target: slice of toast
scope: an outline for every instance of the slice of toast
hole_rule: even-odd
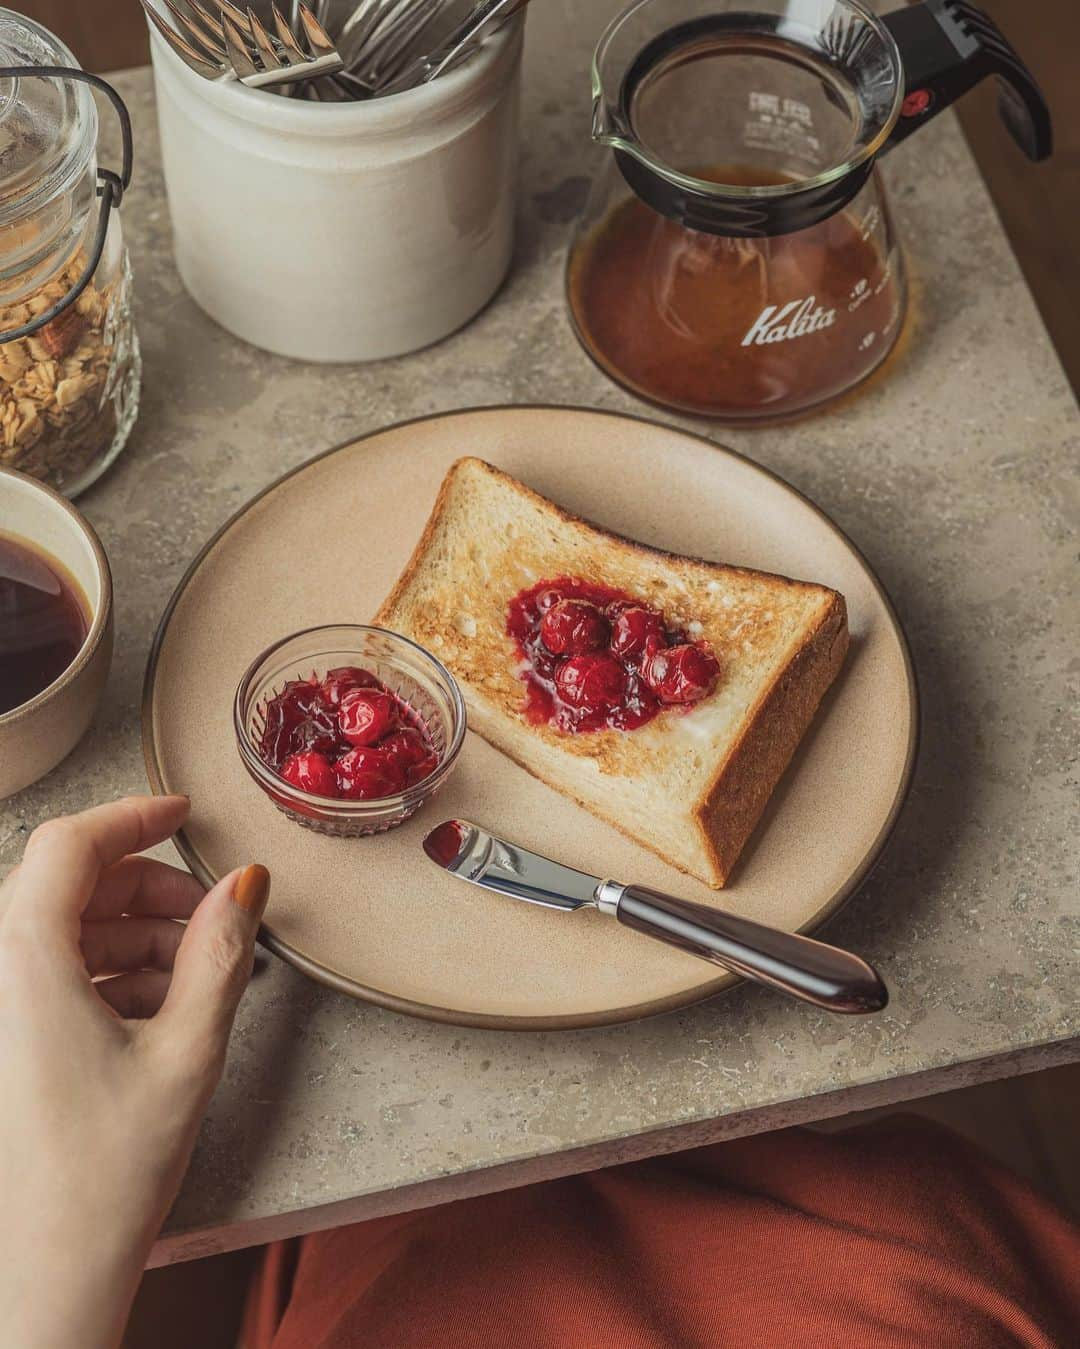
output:
[[[722,887],[844,657],[848,644],[845,599],[832,589],[756,571],[673,555],[628,540],[569,514],[515,479],[478,458],[462,458],[449,469],[418,547],[374,621],[412,638],[442,659],[461,684],[472,729],[533,774],[686,872],[717,888]],[[666,711],[635,731],[604,730],[573,734],[527,720],[519,652],[506,629],[508,604],[523,589],[561,576],[573,576],[629,593],[662,611],[669,622],[710,645],[721,665],[720,679],[712,694],[686,711]]]

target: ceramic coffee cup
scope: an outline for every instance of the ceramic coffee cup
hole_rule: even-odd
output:
[[[58,493],[22,473],[0,467],[0,534],[24,543],[59,563],[77,585],[87,608],[88,634],[71,665],[34,698],[0,715],[0,798],[7,797],[40,779],[66,757],[84,735],[96,711],[108,676],[113,644],[112,580],[107,558],[95,531],[78,511]]]

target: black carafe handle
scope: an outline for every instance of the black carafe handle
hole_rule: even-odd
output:
[[[801,935],[762,925],[735,914],[697,904],[636,885],[618,886],[606,881],[600,890],[600,907],[614,913],[622,924],[831,1012],[864,1013],[880,1011],[889,1001],[886,987],[874,968],[857,955]]]
[[[905,74],[905,97],[901,114],[885,148],[899,143],[985,78],[994,75],[999,80],[999,111],[1014,140],[1030,160],[1038,161],[1049,157],[1053,145],[1049,109],[1032,75],[992,19],[965,0],[926,0],[922,3],[889,13],[883,20],[899,47]]]

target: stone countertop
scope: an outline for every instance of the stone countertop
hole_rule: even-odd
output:
[[[828,938],[861,951],[881,969],[894,994],[887,1013],[856,1022],[820,1014],[749,986],[688,1010],[620,1028],[554,1033],[473,1032],[409,1019],[330,993],[267,955],[243,1004],[224,1082],[214,1099],[186,1183],[154,1256],[155,1263],[912,1096],[1078,1057],[1077,770],[1076,405],[954,118],[946,114],[888,159],[885,173],[916,286],[912,334],[890,374],[835,409],[784,429],[706,431],[780,473],[821,505],[866,553],[896,603],[912,642],[923,694],[923,747],[912,795],[874,877],[828,928]],[[27,832],[47,817],[145,786],[138,710],[145,659],[161,611],[190,559],[210,533],[260,488],[321,449],[396,420],[468,405],[508,402],[574,403],[655,416],[599,374],[572,337],[561,297],[564,248],[590,173],[588,54],[611,2],[584,23],[572,0],[546,0],[529,10],[517,257],[505,289],[466,330],[422,354],[358,368],[308,367],[246,347],[212,324],[185,294],[174,268],[148,71],[116,77],[135,119],[137,173],[122,210],[136,277],[145,377],[141,415],[126,454],[80,504],[99,531],[115,568],[118,629],[114,667],[99,723],[77,751],[46,780],[0,806],[0,872],[16,862]]]

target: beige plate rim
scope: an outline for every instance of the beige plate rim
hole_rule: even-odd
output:
[[[882,603],[902,650],[910,714],[910,729],[903,770],[886,820],[858,867],[798,931],[809,934],[839,910],[857,891],[877,862],[895,826],[910,789],[918,753],[920,730],[920,700],[917,678],[907,636],[890,597],[863,553],[817,504],[775,472],[749,457],[701,434],[643,416],[571,404],[517,403],[470,406],[396,421],[344,441],[311,457],[268,484],[234,512],[204,544],[183,574],[165,608],[150,649],[143,686],[141,712],[143,753],[150,786],[155,795],[164,793],[164,780],[153,739],[151,714],[157,665],[174,610],[207,556],[232,526],[265,496],[321,460],[390,431],[418,424],[480,413],[495,415],[523,410],[564,412],[642,423],[695,440],[716,453],[742,462],[769,482],[810,508],[857,558]],[[534,1031],[586,1028],[624,1023],[694,1005],[744,982],[743,977],[729,973],[669,997],[589,1014],[561,1016],[508,1016],[473,1013],[421,1003],[347,978],[294,949],[263,926],[260,930],[259,943],[296,968],[331,989],[393,1011],[435,1022],[482,1029]],[[217,879],[181,828],[173,840],[183,860],[200,882],[209,888]]]

